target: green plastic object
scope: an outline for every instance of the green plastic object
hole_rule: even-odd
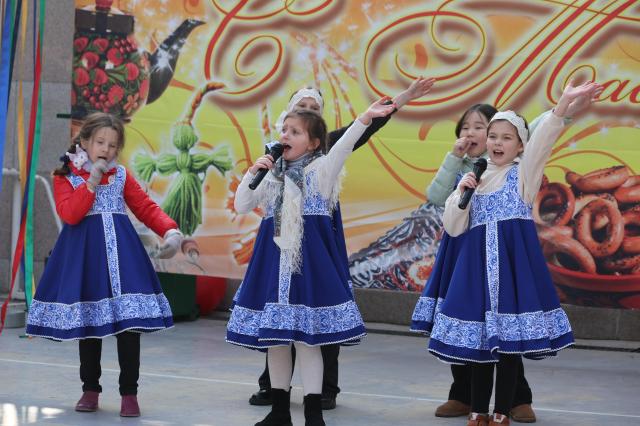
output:
[[[161,284],[163,291],[169,302],[173,315],[174,320],[184,320],[193,321],[197,319],[199,315],[199,308],[196,302],[196,277],[192,275],[188,275],[159,272],[157,274]]]

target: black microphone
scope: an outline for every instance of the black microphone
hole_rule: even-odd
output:
[[[249,189],[255,190],[260,183],[265,177],[269,170],[265,168],[260,168],[249,185]],[[272,145],[269,150],[268,154],[270,154],[275,162],[282,156],[284,150],[284,146],[279,142]]]
[[[476,182],[479,182],[481,176],[485,171],[487,167],[487,160],[483,158],[479,158],[474,164],[473,172],[476,177]],[[460,201],[458,207],[463,210],[466,208],[476,188],[466,188]]]

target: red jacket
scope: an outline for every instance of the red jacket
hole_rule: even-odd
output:
[[[143,223],[162,238],[168,230],[178,228],[177,223],[172,219],[146,194],[129,171],[127,171],[124,187],[124,201],[135,216]],[[74,190],[66,176],[55,175],[53,180],[54,186],[54,195],[57,213],[65,223],[72,225],[78,224],[84,218],[91,208],[95,200],[95,193],[88,190],[86,184],[82,184]],[[71,163],[69,165],[73,173],[87,180],[90,173],[82,169],[76,169]],[[116,173],[116,167],[104,173],[100,184],[107,184],[109,177]]]

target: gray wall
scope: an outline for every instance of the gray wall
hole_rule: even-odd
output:
[[[51,171],[60,164],[58,158],[66,149],[69,143],[70,131],[70,121],[56,118],[56,113],[70,113],[70,95],[72,44],[74,25],[74,0],[46,1],[46,14],[43,48],[42,101],[43,101],[40,156],[37,171],[51,183]],[[35,244],[34,251],[36,279],[41,275],[45,257],[54,245],[58,232],[42,183],[37,182],[34,203],[34,230]],[[4,176],[0,196],[0,294],[7,293],[10,280],[11,229],[12,196],[15,179]],[[12,84],[3,167],[8,168],[18,168],[18,159],[16,132],[16,114],[19,73],[19,51],[17,51]],[[25,126],[28,126],[31,95],[33,84],[33,54],[31,23],[33,11],[29,10],[29,16],[24,70],[22,74],[25,108]],[[30,2],[31,8],[34,2]]]

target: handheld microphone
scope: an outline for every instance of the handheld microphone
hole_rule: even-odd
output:
[[[272,147],[277,144],[280,144],[280,142],[276,140],[273,140],[265,144],[264,150],[264,154],[269,154]]]
[[[265,168],[261,168],[256,174],[249,185],[250,190],[255,190],[260,183],[264,178],[269,170]],[[270,147],[268,154],[270,154],[275,162],[282,156],[284,150],[284,146],[278,142]]]
[[[479,182],[481,176],[487,168],[487,160],[483,158],[479,158],[474,164],[473,172],[476,177],[476,182]],[[458,207],[463,210],[466,208],[476,188],[466,188],[460,201]]]

